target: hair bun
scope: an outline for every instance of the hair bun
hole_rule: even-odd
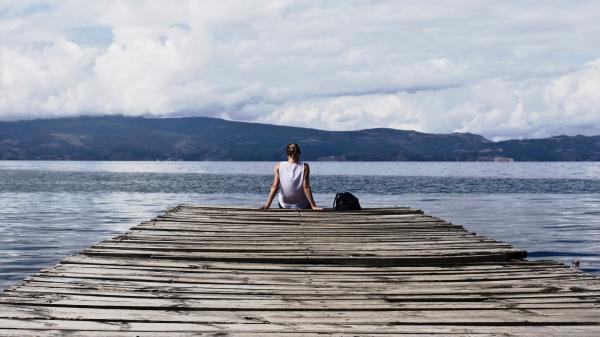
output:
[[[287,145],[286,151],[287,155],[291,157],[295,160],[298,160],[299,158],[300,152],[301,154],[300,147],[295,143],[291,143]]]

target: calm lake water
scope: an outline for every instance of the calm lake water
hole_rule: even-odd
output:
[[[90,162],[0,161],[0,289],[16,282],[40,269],[53,265],[66,256],[77,252],[98,241],[112,237],[174,205],[185,203],[258,207],[263,203],[271,183],[272,162]],[[313,190],[318,204],[329,207],[336,191],[350,191],[357,195],[364,206],[408,206],[422,209],[428,213],[465,226],[472,231],[505,241],[527,250],[531,259],[555,259],[567,263],[579,259],[583,270],[600,275],[600,163],[374,163],[316,162],[311,165]]]

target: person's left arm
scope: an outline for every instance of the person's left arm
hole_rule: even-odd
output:
[[[274,167],[274,181],[273,181],[269,195],[264,205],[260,208],[261,210],[270,208],[271,205],[274,198],[278,191],[279,187],[279,163],[277,163]]]
[[[310,170],[309,165],[305,163],[304,166],[304,172],[303,189],[306,196],[312,209],[316,210],[320,210],[323,208],[318,208],[314,200],[311,188],[309,179],[310,175]]]

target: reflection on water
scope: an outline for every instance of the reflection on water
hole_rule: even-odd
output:
[[[16,192],[68,192],[72,193],[89,192],[167,193],[227,193],[233,191],[240,193],[267,193],[272,181],[272,175],[207,173],[190,173],[104,172],[86,171],[82,172],[27,170],[11,170],[1,170],[0,190]],[[349,189],[356,193],[394,195],[412,193],[465,193],[474,194],[533,193],[557,193],[561,194],[600,193],[600,180],[582,179],[469,177],[390,176],[372,175],[343,175],[344,171],[340,170],[337,175],[316,175],[310,179],[314,189],[322,193],[333,193],[337,191]]]
[[[35,163],[29,166],[19,162],[0,162],[0,289],[87,247],[101,240],[109,238],[180,203],[248,206],[257,207],[264,202],[270,178],[261,172],[263,166],[270,171],[271,163],[143,163],[138,173],[134,168],[137,164],[62,162]],[[567,263],[579,258],[583,269],[600,275],[600,195],[595,190],[599,183],[596,163],[587,163],[572,168],[573,163],[553,163],[567,171],[588,172],[581,178],[571,172],[545,173],[536,176],[539,167],[529,164],[524,168],[517,164],[518,178],[501,178],[505,170],[474,163],[475,168],[463,163],[454,166],[450,163],[382,163],[362,163],[355,166],[333,163],[316,163],[312,166],[326,172],[336,165],[335,175],[315,175],[315,188],[317,203],[329,207],[335,192],[348,189],[356,193],[364,206],[409,206],[423,209],[428,213],[465,226],[469,230],[501,240],[527,250],[533,259],[555,259]],[[355,172],[377,171],[377,165],[381,165],[379,172],[402,172],[407,174],[389,175],[359,175]],[[229,167],[223,171],[198,173],[196,167]],[[439,170],[440,176],[416,175],[419,170],[430,173]],[[167,172],[155,173],[162,164],[167,166]],[[460,176],[471,171],[472,178]]]
[[[316,175],[346,175],[425,177],[476,177],[515,178],[578,179],[600,179],[600,162],[516,162],[508,163],[486,162],[315,162],[311,167],[311,172]],[[139,173],[160,173],[233,174],[247,174],[268,175],[272,173],[273,162],[199,162],[121,161],[108,162],[96,161],[0,161],[0,170],[30,170],[53,171]]]

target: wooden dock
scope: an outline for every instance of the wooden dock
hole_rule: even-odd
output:
[[[93,246],[53,267],[44,270],[0,294],[0,336],[240,336],[245,337],[294,336],[600,336],[600,279],[571,269],[555,262],[535,262],[524,259],[526,253],[507,244],[469,232],[461,227],[409,208],[373,209],[351,212],[281,210],[260,211],[249,209],[188,206],[181,205],[150,221],[137,225],[124,234]]]

